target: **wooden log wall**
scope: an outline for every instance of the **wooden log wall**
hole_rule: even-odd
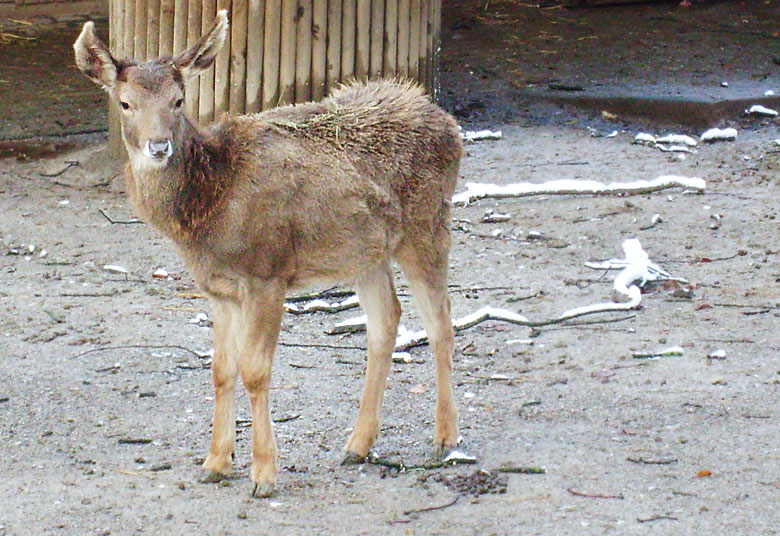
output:
[[[284,104],[321,99],[335,86],[345,80],[399,76],[416,79],[435,95],[442,0],[109,0],[109,46],[116,57],[143,60],[177,53],[194,44],[213,20],[218,9],[228,9],[231,26],[226,42],[213,67],[186,86],[185,110],[191,118],[203,123],[211,122],[225,112],[252,113]],[[119,151],[119,112],[112,104],[109,116],[111,147]]]

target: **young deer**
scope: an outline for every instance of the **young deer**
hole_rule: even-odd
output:
[[[178,55],[141,63],[114,58],[95,34],[93,22],[87,22],[74,45],[77,66],[87,77],[103,87],[120,106],[122,135],[130,159],[125,172],[126,187],[136,214],[172,240],[201,290],[209,297],[213,310],[215,338],[212,368],[215,402],[211,443],[200,480],[214,483],[230,472],[235,438],[234,389],[239,372],[252,404],[252,495],[269,497],[277,477],[277,451],[269,411],[269,386],[286,291],[314,283],[353,280],[367,317],[368,356],[366,381],[354,430],[346,443],[344,463],[358,463],[366,457],[380,429],[380,412],[400,315],[390,264],[395,259],[407,277],[422,314],[435,358],[437,374],[435,442],[441,456],[457,444],[457,412],[451,385],[453,334],[447,290],[447,268],[450,243],[450,203],[458,175],[462,146],[455,120],[435,105],[413,83],[398,81],[355,83],[342,86],[322,102],[287,106],[254,115],[228,116],[208,129],[198,129],[183,115],[184,82],[210,67],[222,45],[229,27],[225,10],[219,12],[211,28],[194,46]]]

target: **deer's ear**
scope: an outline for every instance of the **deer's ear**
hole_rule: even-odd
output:
[[[189,79],[198,75],[204,71],[212,64],[220,50],[226,38],[228,27],[228,19],[226,10],[220,10],[209,31],[202,36],[194,45],[177,56],[173,60],[173,65],[182,75],[184,79]]]
[[[94,82],[109,92],[116,84],[118,69],[118,64],[106,47],[95,34],[93,21],[89,21],[84,24],[82,31],[74,44],[76,65],[82,73]]]

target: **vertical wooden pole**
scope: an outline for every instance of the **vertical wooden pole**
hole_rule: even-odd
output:
[[[262,101],[264,34],[265,0],[249,0],[248,4],[247,25],[248,23],[246,66],[246,113],[254,113],[262,110]]]
[[[111,15],[113,18],[113,22],[110,30],[114,37],[114,41],[111,47],[111,51],[115,58],[124,58],[125,56],[124,50],[125,44],[124,26],[125,22],[125,0],[111,0],[113,7],[113,11]]]
[[[159,42],[159,48],[158,53],[160,57],[171,55],[173,51],[174,31],[174,18],[175,0],[160,0],[160,19]]]
[[[409,43],[410,2],[410,0],[398,0],[398,29],[397,40],[398,44],[397,55],[397,72],[400,77],[408,77]]]
[[[215,61],[214,74],[215,78],[214,95],[214,120],[219,119],[228,111],[230,100],[230,74],[232,30],[227,35],[224,44],[220,50]],[[232,10],[232,0],[217,0],[217,10],[227,10],[229,15]]]
[[[386,0],[385,5],[384,39],[383,48],[383,76],[388,77],[396,76],[397,71],[397,44],[398,22],[398,0]]]
[[[429,0],[428,19],[428,23],[426,31],[427,49],[426,68],[427,88],[430,96],[433,97],[434,91],[434,66],[435,60],[434,37],[434,31],[435,7],[437,0]]]
[[[134,60],[142,61],[146,60],[146,53],[147,45],[146,41],[147,37],[147,0],[136,0],[135,9],[135,27],[134,32],[135,38],[133,56]]]
[[[237,114],[246,112],[246,85],[247,81],[246,72],[247,39],[248,27],[248,0],[233,0],[231,23],[230,77],[229,112]]]
[[[114,57],[121,57],[123,42],[123,19],[122,15],[124,4],[124,0],[109,0],[109,48]],[[109,99],[108,108],[109,137],[108,146],[109,155],[116,156],[121,155],[121,134],[120,111],[113,99]]]
[[[369,75],[373,78],[377,78],[382,76],[383,66],[384,30],[385,0],[372,0],[371,7],[370,46],[370,56]]]
[[[200,77],[199,114],[199,119],[200,123],[207,124],[213,122],[214,118],[215,92],[215,69],[212,67],[208,69]],[[203,0],[201,18],[203,31],[207,30],[212,23],[216,15],[216,0]]]
[[[297,34],[295,68],[295,103],[311,101],[312,96],[312,30],[313,4],[312,0],[298,0],[297,20]]]
[[[182,52],[186,48],[187,38],[188,6],[188,0],[174,0],[174,9],[172,53],[175,54]]]
[[[132,58],[134,55],[135,45],[134,47],[135,35],[135,10],[136,6],[135,0],[124,0],[124,5],[123,54],[126,58]]]
[[[409,40],[409,46],[408,73],[410,78],[418,78],[419,57],[420,13],[421,7],[420,0],[410,0]]]
[[[372,0],[357,0],[356,17],[357,17],[356,24],[357,31],[356,42],[355,67],[355,77],[359,79],[365,79],[369,72],[371,42],[370,44],[371,30],[371,6]],[[374,0],[378,2],[381,0]]]
[[[433,43],[431,84],[432,90],[431,95],[434,100],[438,99],[439,89],[439,67],[440,45],[441,11],[441,0],[432,0],[431,2],[433,6]]]
[[[342,7],[342,39],[341,62],[341,82],[352,78],[355,70],[355,47],[356,25],[356,4],[357,0],[343,0]]]
[[[265,7],[265,18],[263,58],[263,77],[262,106],[263,110],[271,108],[277,105],[279,100],[280,33],[281,23],[281,0],[266,0]]]
[[[327,56],[326,79],[326,94],[335,87],[341,77],[341,37],[342,15],[342,0],[328,0],[328,10],[327,15],[328,19],[327,40]]]
[[[193,46],[200,37],[201,33],[202,17],[202,9],[200,0],[189,0],[187,16],[187,47]],[[191,121],[199,122],[199,104],[200,82],[199,78],[194,78],[186,82],[185,89],[185,112]]]
[[[147,10],[146,15],[147,19],[146,58],[150,60],[158,57],[159,51],[160,29],[160,0],[147,0]]]
[[[421,0],[420,19],[419,46],[419,56],[418,75],[421,85],[427,88],[428,76],[427,64],[429,52],[428,45],[428,26],[430,5],[430,0]]]
[[[298,9],[298,0],[282,0],[280,65],[279,84],[279,101],[277,105],[293,103],[295,96],[295,68],[296,46],[297,35],[296,28],[296,21]]]
[[[325,91],[327,58],[327,11],[328,5],[327,0],[313,0],[312,29],[312,58],[311,81],[312,99],[316,101],[320,100],[324,97]]]

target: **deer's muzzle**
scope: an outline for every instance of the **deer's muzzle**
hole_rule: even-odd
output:
[[[149,157],[156,160],[164,160],[171,156],[173,149],[171,141],[168,139],[163,140],[148,140],[144,148],[144,153]]]

